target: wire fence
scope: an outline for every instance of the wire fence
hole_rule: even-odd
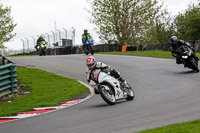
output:
[[[47,33],[35,36],[30,36],[32,37],[28,38],[21,39],[23,47],[23,53],[29,53],[36,50],[35,48],[37,40],[40,36],[43,36],[46,42],[48,42],[48,48],[63,47],[67,46],[71,46],[75,44],[75,29],[68,29],[68,30],[64,28],[62,29],[64,30],[59,30],[57,29],[56,31],[52,31],[49,33]]]

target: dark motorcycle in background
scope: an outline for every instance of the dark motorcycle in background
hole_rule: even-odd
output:
[[[180,54],[181,60],[183,63],[184,67],[187,67],[193,70],[194,71],[199,72],[198,63],[198,58],[196,58],[195,53],[192,49],[185,45],[183,45],[179,47],[176,51]]]
[[[45,56],[47,52],[47,42],[43,41],[40,43],[39,52],[39,56],[45,55],[43,56]]]
[[[92,56],[94,53],[93,44],[94,46],[94,39],[93,41],[92,37],[89,37],[87,41],[86,39],[86,44],[83,45],[83,49],[86,55],[88,55],[90,52]]]

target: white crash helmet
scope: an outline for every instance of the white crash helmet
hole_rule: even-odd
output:
[[[86,63],[87,67],[91,69],[94,68],[94,65],[95,67],[97,63],[95,57],[93,56],[91,56],[87,58]]]

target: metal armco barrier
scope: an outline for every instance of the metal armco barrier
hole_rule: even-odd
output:
[[[18,81],[15,78],[18,76],[14,73],[16,73],[16,69],[15,68],[16,64],[13,63],[4,57],[0,55],[0,97],[7,95],[11,93],[15,93],[17,92],[16,87],[18,86],[16,82]]]
[[[59,55],[76,54],[84,54],[83,47],[81,46],[67,46],[63,47],[59,47],[49,48],[47,50],[47,55]],[[126,45],[127,46],[126,51],[140,51],[157,50],[170,51],[170,45],[168,44],[153,44],[151,45],[140,45],[136,46]],[[107,52],[122,51],[124,45],[114,44],[97,44],[99,45],[94,45],[94,52]],[[193,46],[195,48],[196,52],[200,52],[200,40],[195,40],[197,41],[189,41],[192,47]],[[31,55],[35,55],[38,53],[35,51],[33,51],[27,54]],[[24,53],[19,53],[17,54],[13,54],[16,55],[24,55]]]

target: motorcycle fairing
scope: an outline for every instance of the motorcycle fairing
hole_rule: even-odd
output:
[[[100,72],[98,76],[98,82],[100,83],[104,83],[102,82],[106,83],[104,82],[109,83],[113,88],[114,86],[115,96],[117,100],[120,99],[124,98],[124,94],[122,90],[120,89],[120,85],[119,81],[114,78],[111,76],[103,72]]]

